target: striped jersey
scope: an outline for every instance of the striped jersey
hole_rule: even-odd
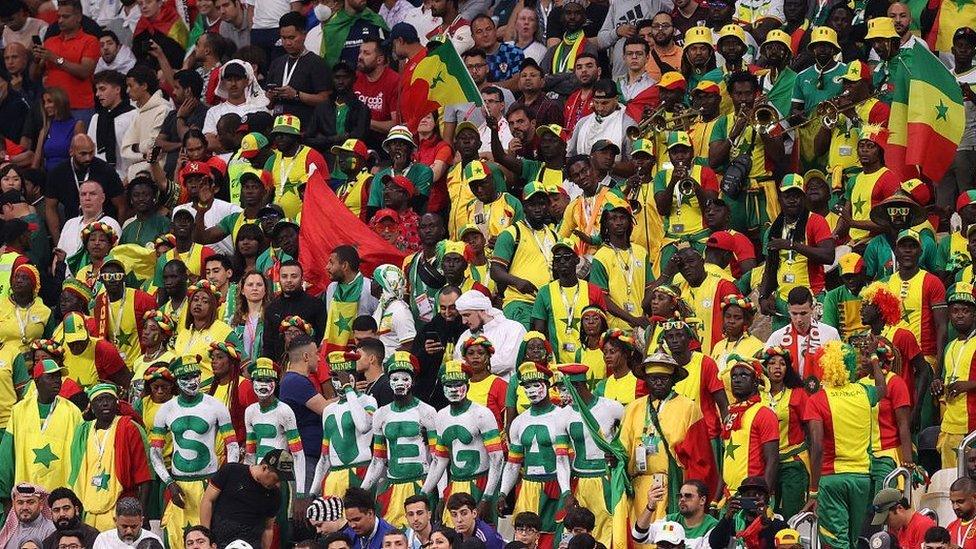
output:
[[[155,417],[150,437],[150,445],[155,449],[163,449],[167,433],[171,435],[173,443],[173,452],[171,466],[174,479],[210,476],[217,471],[219,461],[215,448],[216,438],[221,437],[228,452],[227,462],[238,462],[238,449],[228,409],[218,399],[206,394],[200,394],[188,401],[182,396],[169,400],[161,406]],[[165,471],[159,471],[158,464],[154,461],[157,474],[164,478],[168,476]]]
[[[373,456],[378,459],[386,459],[388,464],[387,470],[389,479],[394,482],[402,482],[414,480],[422,480],[427,473],[430,453],[436,442],[436,409],[414,397],[404,406],[395,401],[378,409],[373,418]]]
[[[503,450],[498,426],[493,413],[484,406],[469,400],[456,411],[450,404],[437,412],[435,422],[437,430],[437,440],[434,450],[436,456],[449,459],[450,467],[449,472],[451,480],[468,480],[486,472],[489,466],[488,453]]]
[[[824,387],[809,398],[804,417],[804,421],[819,421],[823,423],[823,451],[822,474],[849,473],[869,474],[870,469],[870,459],[868,451],[873,437],[872,432],[877,428],[872,409],[878,402],[876,388],[855,383],[851,383],[842,387]]]

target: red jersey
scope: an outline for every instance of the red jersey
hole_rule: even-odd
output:
[[[900,327],[886,327],[881,334],[888,339],[899,353],[902,358],[902,367],[899,376],[905,383],[909,392],[910,404],[913,408],[915,404],[915,379],[912,364],[916,357],[923,355],[915,337],[910,330]]]
[[[567,134],[571,134],[579,120],[593,112],[592,90],[578,89],[569,95],[565,103],[564,110],[564,130]],[[583,98],[583,91],[587,91],[587,96]]]
[[[420,141],[416,154],[416,160],[421,163],[432,167],[435,161],[442,160],[448,168],[452,163],[454,152],[450,144],[435,135]],[[447,208],[449,199],[446,183],[448,169],[445,169],[440,179],[432,183],[427,206],[428,211],[440,211]]]
[[[903,548],[920,548],[924,541],[925,534],[928,529],[937,525],[932,519],[916,511],[906,526],[895,533],[900,547]]]
[[[371,82],[363,72],[358,72],[353,88],[356,95],[369,109],[371,114],[371,120],[382,121],[392,120],[392,115],[399,109],[399,91],[400,79],[399,74],[387,66],[380,77],[375,82]]]
[[[45,87],[61,87],[68,96],[71,109],[90,109],[94,107],[94,99],[93,86],[91,77],[84,79],[77,78],[56,63],[57,59],[63,57],[66,63],[80,63],[84,60],[98,61],[100,54],[100,46],[97,38],[79,29],[71,38],[67,37],[62,33],[44,40],[44,47],[53,53],[54,59],[46,62],[46,76],[44,82]]]
[[[950,543],[964,549],[976,549],[976,520],[971,520],[964,522],[958,518],[947,526],[951,539]]]
[[[885,375],[886,383],[885,397],[880,400],[878,411],[878,420],[880,435],[881,451],[899,447],[899,436],[896,418],[896,410],[902,408],[911,408],[910,397],[907,385],[901,377],[890,372]],[[869,377],[861,380],[862,385],[874,386],[874,379]]]
[[[733,239],[733,258],[729,267],[734,278],[739,279],[744,273],[740,263],[745,261],[755,259],[755,249],[750,239],[744,234],[731,229],[725,231],[732,235]]]

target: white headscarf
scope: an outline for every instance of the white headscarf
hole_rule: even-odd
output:
[[[251,106],[266,108],[269,103],[264,91],[258,82],[251,64],[239,59],[232,59],[223,64],[219,72],[219,77],[215,93],[219,97],[226,100],[229,96],[223,86],[223,77],[227,67],[233,64],[240,65],[244,70],[248,80],[247,87],[245,91],[245,104]]]
[[[489,298],[483,293],[477,290],[470,290],[465,292],[456,300],[455,305],[456,309],[460,312],[465,311],[481,311],[485,312],[491,317],[503,316],[502,310],[494,308]]]

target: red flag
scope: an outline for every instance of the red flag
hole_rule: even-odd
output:
[[[307,182],[299,234],[300,258],[305,280],[309,283],[308,293],[314,296],[325,291],[330,281],[326,266],[329,256],[335,247],[346,244],[353,245],[358,251],[361,261],[360,269],[364,276],[370,276],[377,266],[388,263],[400,266],[406,255],[383,239],[353,214],[328,186],[321,173],[317,171],[310,174]]]
[[[626,105],[626,113],[629,117],[638,122],[643,120],[645,111],[656,109],[660,103],[660,88],[655,85],[645,89],[632,98]]]

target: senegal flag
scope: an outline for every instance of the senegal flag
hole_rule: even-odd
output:
[[[915,178],[920,174],[933,181],[940,180],[952,162],[963,131],[965,117],[961,90],[955,78],[923,44],[916,42],[911,48],[903,49],[890,63],[891,112],[888,127],[890,132],[885,161],[887,166],[903,179]]]
[[[970,0],[941,0],[934,22],[927,37],[928,44],[934,51],[947,52],[951,51],[953,35],[960,27],[970,25],[976,20],[976,5]]]
[[[446,106],[469,103],[482,106],[483,102],[480,92],[463,63],[452,42],[449,40],[442,43],[432,41],[428,43],[427,55],[411,67],[406,67],[401,78],[400,108],[401,117],[411,131],[415,131],[420,120],[428,114]]]

